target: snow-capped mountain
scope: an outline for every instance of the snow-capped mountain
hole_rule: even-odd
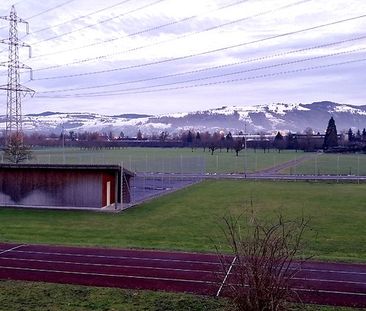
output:
[[[366,128],[366,105],[355,106],[324,101],[310,104],[290,104],[278,103],[266,105],[244,106],[225,106],[220,108],[194,112],[169,114],[156,116],[136,114],[127,114],[110,116],[91,113],[75,113],[45,112],[38,114],[28,114],[23,117],[23,126],[25,131],[49,132],[59,133],[63,130],[79,132],[88,131],[111,132],[118,134],[122,131],[127,136],[135,136],[138,130],[148,134],[164,131],[171,133],[192,129],[199,131],[215,131],[220,130],[236,132],[245,130],[249,132],[272,131],[280,130],[285,131],[300,132],[309,127],[315,131],[324,132],[330,117],[334,117],[338,130],[346,130],[350,128]],[[0,116],[0,129],[5,127],[5,116]]]

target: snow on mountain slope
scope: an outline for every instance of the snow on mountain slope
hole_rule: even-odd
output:
[[[359,108],[355,106],[343,105],[339,105],[335,107],[334,112],[341,112],[348,113],[356,115],[366,115],[366,111]]]
[[[175,113],[155,116],[134,114],[126,114],[110,116],[93,113],[77,113],[47,112],[25,115],[23,119],[23,126],[25,131],[33,131],[59,134],[63,131],[74,131],[81,132],[86,131],[113,132],[118,135],[122,130],[126,136],[135,136],[138,130],[148,134],[166,131],[171,133],[191,129],[199,131],[213,131],[220,130],[236,132],[246,129],[251,132],[268,131],[274,132],[278,130],[300,132],[309,127],[315,131],[324,132],[330,117],[334,117],[338,130],[346,130],[351,127],[356,128],[366,128],[366,106],[355,106],[324,101],[308,104],[294,103],[290,104],[282,103],[275,103],[267,105],[243,106],[224,106],[220,108],[186,113]],[[5,129],[5,115],[0,117],[0,129]]]

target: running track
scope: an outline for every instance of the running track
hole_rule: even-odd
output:
[[[230,276],[236,271],[233,263],[230,275],[219,274],[220,264],[216,255],[192,253],[113,249],[64,247],[43,245],[8,244],[0,244],[0,279],[6,279],[48,282],[137,289],[144,289],[183,292],[212,296],[225,295],[225,285],[230,282]],[[317,262],[307,262],[296,276],[293,287],[304,302],[311,303],[361,307],[366,307],[366,265]],[[232,258],[228,257],[228,262],[235,262]]]

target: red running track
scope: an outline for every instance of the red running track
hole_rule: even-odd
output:
[[[87,248],[65,247],[42,245],[6,244],[0,244],[0,279],[6,279],[35,281],[96,286],[157,290],[191,293],[205,295],[225,295],[225,286],[230,280],[230,276],[219,273],[220,269],[220,263],[216,255],[208,254],[138,250]],[[317,262],[308,262],[303,265],[293,282],[293,286],[303,301],[307,303],[311,303],[360,307],[366,307],[366,265]],[[230,272],[235,274],[235,263]],[[232,263],[233,258],[226,258]]]

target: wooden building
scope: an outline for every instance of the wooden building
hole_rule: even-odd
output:
[[[60,207],[89,208],[102,208],[110,206],[117,208],[121,203],[130,203],[130,179],[134,174],[118,165],[55,165],[33,164],[0,164],[0,206]]]

